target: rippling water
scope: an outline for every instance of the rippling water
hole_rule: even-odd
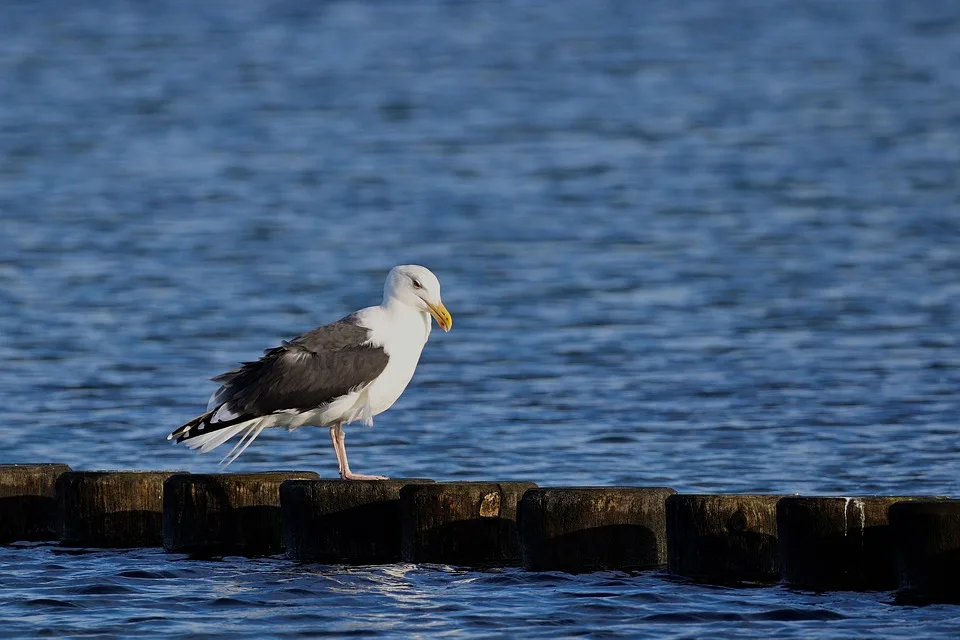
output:
[[[205,380],[285,339],[379,300],[384,274],[396,262],[425,263],[440,276],[456,328],[431,339],[411,388],[374,426],[348,430],[353,469],[409,477],[526,479],[549,484],[652,484],[684,491],[960,494],[957,427],[960,366],[960,6],[952,2],[508,2],[384,2],[62,3],[6,2],[0,25],[0,387],[5,462],[57,461],[74,467],[213,470],[217,462],[168,445],[165,434],[201,410],[214,385]],[[658,576],[477,573],[409,566],[350,570],[294,567],[282,560],[197,563],[151,551],[81,554],[44,545],[2,550],[1,617],[16,635],[165,634],[297,635],[301,633],[519,635],[892,635],[906,623],[928,635],[956,631],[957,609],[894,607],[890,594],[799,594],[784,589],[734,590],[690,585]],[[304,468],[335,476],[336,461],[325,432],[266,433],[230,469]]]
[[[101,635],[196,637],[220,635],[238,638],[344,636],[438,637],[443,636],[504,637],[733,637],[905,637],[908,624],[916,637],[955,636],[960,613],[952,606],[898,607],[882,595],[848,593],[824,595],[796,593],[780,587],[761,590],[697,586],[648,574],[635,576],[613,573],[572,576],[560,573],[527,573],[515,569],[474,574],[443,567],[400,565],[377,568],[303,568],[281,560],[203,562],[177,559],[156,550],[78,552],[40,546],[28,552],[24,549],[0,549],[0,558],[19,569],[5,572],[4,591],[21,590],[16,600],[19,618],[4,620],[5,634],[61,637]]]

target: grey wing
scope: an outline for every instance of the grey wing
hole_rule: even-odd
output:
[[[369,337],[369,330],[356,324],[353,315],[339,321],[316,329],[280,346],[266,351],[258,361],[245,363],[238,369],[218,376],[213,380],[224,384],[215,395],[216,404],[225,403],[232,415],[261,416],[287,409],[300,410],[312,409],[330,402],[356,388],[373,381],[386,367],[389,357],[381,347],[365,344]]]

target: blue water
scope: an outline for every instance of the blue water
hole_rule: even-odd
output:
[[[218,457],[199,457],[164,440],[170,430],[200,412],[214,386],[207,379],[298,333],[379,301],[384,273],[397,262],[425,263],[439,275],[455,324],[452,333],[434,332],[410,389],[373,427],[347,430],[354,471],[436,479],[524,479],[542,484],[667,485],[679,491],[960,495],[960,3],[927,1],[474,2],[42,2],[6,2],[0,20],[0,370],[2,462],[63,462],[79,468],[215,470]],[[960,608],[895,606],[892,594],[803,594],[780,587],[740,590],[691,585],[659,574],[578,576],[406,566],[354,569],[294,566],[282,559],[196,563],[155,550],[81,553],[42,545],[0,549],[0,620],[7,635],[284,637],[309,634],[423,636],[927,636],[956,634]],[[308,469],[334,477],[337,463],[325,431],[264,433],[231,470]]]

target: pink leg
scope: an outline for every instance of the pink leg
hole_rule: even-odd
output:
[[[339,474],[343,478],[345,470],[348,470],[346,455],[342,440],[338,437],[338,433],[342,433],[342,428],[339,424],[334,426],[330,427],[330,435],[338,462]]]
[[[383,480],[388,478],[384,476],[357,474],[351,472],[348,463],[345,445],[345,433],[340,425],[331,429],[331,436],[335,439],[334,446],[337,451],[340,464],[340,475],[343,480]]]

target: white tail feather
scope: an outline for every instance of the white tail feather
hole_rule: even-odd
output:
[[[221,465],[236,452],[238,448],[242,447],[244,443],[255,430],[256,424],[248,423],[241,438],[238,441],[224,457],[220,462]]]
[[[195,436],[184,441],[184,444],[191,449],[199,449],[201,453],[206,453],[217,447],[244,430],[250,425],[250,421],[247,421],[204,434]]]
[[[220,461],[220,466],[224,467],[228,466],[240,456],[251,443],[255,440],[265,427],[261,421],[256,421],[247,428],[247,432],[228,454]]]
[[[190,449],[199,449],[199,453],[206,453],[218,447],[237,435],[242,433],[243,435],[230,451],[220,462],[220,466],[226,467],[238,458],[266,427],[272,426],[268,417],[250,420],[201,435],[190,438],[184,442]]]

